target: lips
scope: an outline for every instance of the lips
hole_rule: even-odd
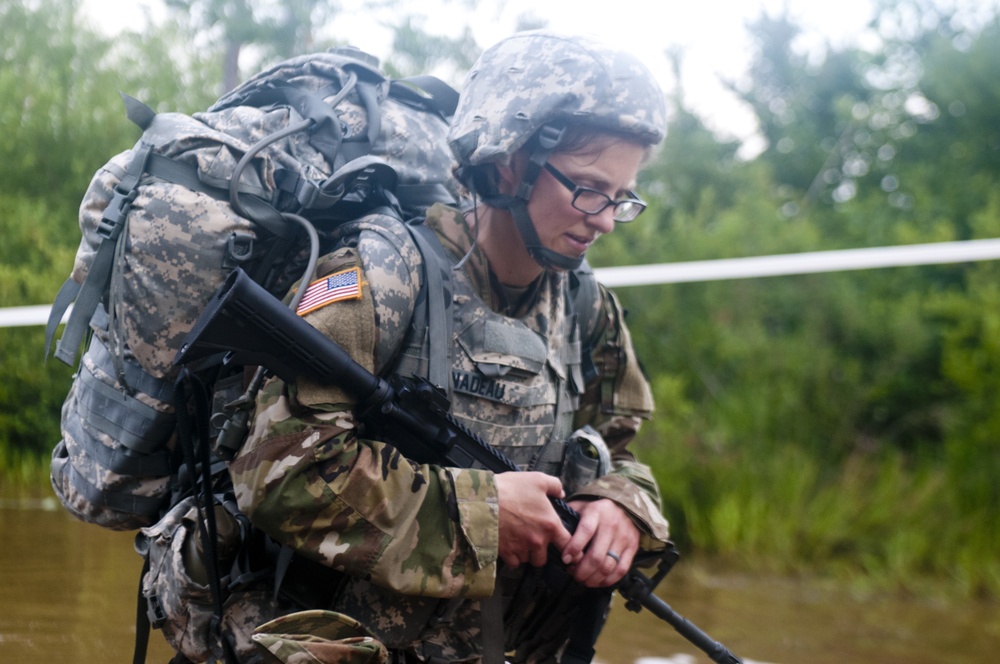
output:
[[[587,235],[582,236],[565,232],[564,237],[571,246],[580,253],[584,253],[597,238],[597,236]]]

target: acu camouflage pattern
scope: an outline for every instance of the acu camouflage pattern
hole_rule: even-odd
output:
[[[189,497],[177,503],[154,526],[143,528],[136,538],[136,551],[148,558],[149,568],[143,575],[141,589],[143,597],[157,608],[157,615],[151,616],[153,626],[161,629],[166,640],[175,649],[193,662],[201,662],[215,658],[222,660],[223,652],[213,629],[214,615],[214,601],[206,579],[192,579],[192,569],[204,568],[204,562],[191,560],[198,550],[200,512],[195,498]],[[270,583],[234,583],[235,577],[224,569],[220,584],[229,590],[225,599],[221,631],[231,637],[233,649],[244,664],[256,664],[265,660],[251,636],[257,626],[290,609],[275,600]],[[236,542],[220,542],[220,548],[234,549],[240,545]],[[229,539],[238,538],[238,532],[232,532]]]
[[[67,510],[81,520],[116,530],[133,530],[150,524],[158,518],[170,494],[170,455],[175,424],[174,409],[171,403],[172,385],[145,374],[129,353],[124,359],[126,379],[119,379],[101,334],[97,333],[82,358],[77,375],[63,404],[61,422],[62,438],[55,447],[51,458],[50,473],[53,489]]]
[[[337,104],[341,125],[298,132],[274,142],[255,156],[239,181],[240,196],[254,196],[278,210],[299,211],[303,205],[329,205],[331,199],[309,203],[305,192],[335,192],[353,164],[381,163],[395,169],[399,187],[439,184],[446,189],[457,189],[451,176],[451,158],[445,145],[446,123],[441,116],[389,94],[391,85],[363,53],[350,51],[350,55],[324,53],[292,59],[254,77],[205,112],[190,116],[174,113],[155,114],[136,147],[114,157],[95,174],[80,206],[79,219],[82,235],[70,279],[83,284],[97,253],[104,213],[137,152],[146,148],[191,168],[209,194],[146,173],[140,181],[119,238],[109,292],[105,296],[110,323],[93,325],[96,337],[114,359],[95,370],[93,354],[85,354],[81,374],[94,375],[103,386],[100,398],[117,403],[143,403],[114,426],[104,428],[90,388],[75,381],[63,408],[62,438],[53,455],[50,477],[57,494],[69,511],[83,520],[118,529],[135,529],[156,522],[168,498],[170,468],[152,465],[137,457],[171,448],[173,411],[169,386],[178,371],[170,365],[184,337],[229,271],[240,262],[249,272],[274,240],[270,232],[232,210],[226,191],[238,162],[253,144],[303,119],[288,105],[249,106],[277,88],[290,86],[321,94],[329,104],[353,72],[370,87],[381,111],[378,133],[371,132],[357,89]],[[282,294],[301,273],[306,257],[304,250],[291,249],[269,288]],[[344,153],[329,161],[324,151],[334,133],[343,136]],[[279,183],[278,173],[295,174],[300,184],[297,200]],[[312,210],[327,224],[319,229],[325,234],[335,230],[334,209]],[[143,443],[138,446],[118,439],[127,428]],[[142,388],[159,382],[165,389]],[[349,156],[366,155],[345,165]],[[142,410],[153,411],[149,416],[136,416]],[[405,208],[416,215],[422,208]]]
[[[340,173],[353,171],[344,154],[361,155],[360,164],[383,163],[394,169],[399,187],[438,184],[451,191],[458,189],[451,177],[451,160],[444,143],[448,125],[442,117],[389,96],[390,82],[371,64],[335,53],[320,53],[289,60],[261,73],[218,101],[209,111],[188,116],[176,113],[158,113],[144,132],[140,144],[152,147],[154,153],[196,167],[199,181],[226,193],[239,160],[257,142],[302,120],[296,108],[285,105],[256,107],[249,105],[276,88],[291,87],[320,94],[330,102],[353,73],[374,87],[381,119],[374,141],[369,144],[369,118],[356,89],[335,107],[341,124],[333,129],[325,125],[288,135],[259,152],[242,175],[239,192],[261,199],[277,210],[323,216],[333,200],[317,202],[320,193],[332,197],[341,183]],[[113,331],[149,373],[161,378],[177,372],[170,364],[179,345],[208,300],[239,260],[251,262],[263,252],[269,235],[255,223],[237,214],[229,205],[227,193],[219,198],[147,175],[133,200],[121,240],[110,293],[113,320],[121,322]],[[96,176],[81,205],[80,224],[83,235],[71,278],[83,282],[102,238],[98,233],[102,215],[138,146],[113,158]],[[234,235],[256,249],[247,259],[234,259],[229,246]],[[300,188],[294,201],[276,176],[295,174]],[[331,164],[328,143],[335,143],[334,134],[342,134],[343,142]],[[276,293],[288,289],[288,281],[272,285]],[[406,209],[407,215],[422,212],[422,208]],[[304,255],[291,264],[304,266]]]
[[[662,140],[666,129],[666,113],[663,93],[648,69],[635,57],[590,38],[543,31],[529,31],[516,34],[487,49],[467,75],[449,133],[449,143],[460,164],[509,163],[510,157],[544,125],[562,122],[632,135],[640,144],[655,144]]]
[[[352,403],[335,390],[305,383],[290,385],[273,378],[261,392],[251,436],[230,467],[239,504],[256,525],[301,554],[349,575],[331,609],[357,618],[390,649],[408,649],[419,658],[441,657],[453,662],[482,656],[481,602],[497,590],[497,501],[492,472],[412,464],[383,442],[366,439],[352,413]],[[573,398],[577,421],[584,419],[611,440],[613,471],[607,478],[583,488],[580,496],[610,495],[636,518],[648,549],[663,548],[668,535],[654,480],[626,448],[641,419],[649,416],[652,406],[648,388],[633,356],[619,306],[603,288],[596,303],[594,360],[599,369],[616,372],[575,388],[529,389],[538,375],[569,387],[572,373],[563,347],[575,344],[562,285],[566,275],[548,274],[523,305],[510,305],[491,285],[486,258],[477,247],[456,280],[455,369],[506,382],[502,396],[520,399],[519,408],[497,399],[501,393],[467,394],[456,391],[456,415],[529,464],[543,461],[540,444],[574,425],[572,411],[564,418],[556,413],[560,391]],[[426,362],[423,346],[407,332],[419,289],[419,256],[409,237],[369,229],[325,259],[329,272],[355,263],[364,269],[364,299],[337,303],[307,315],[307,320],[342,344],[362,364],[384,372],[409,370]],[[474,242],[459,211],[435,205],[427,220],[452,256],[462,256]],[[532,353],[519,353],[502,342],[527,337],[488,333],[486,321],[502,325],[498,312],[506,312],[538,338]],[[367,323],[375,328],[371,334],[343,332],[343,321]],[[544,342],[534,327],[551,317]],[[478,316],[484,323],[472,334]],[[546,469],[558,474],[558,462]]]
[[[525,470],[536,470],[559,475],[564,442],[572,432],[572,423],[584,385],[581,364],[581,343],[567,294],[567,274],[546,270],[524,298],[524,304],[506,302],[502,292],[496,305],[487,304],[495,297],[484,255],[474,254],[475,260],[469,259],[469,269],[452,273],[453,344],[451,374],[451,411],[454,417]],[[395,370],[403,376],[421,373],[428,362],[422,339],[410,339]],[[446,216],[453,224],[455,211],[433,208],[426,223],[436,230]],[[453,253],[448,259],[455,264],[463,254]]]
[[[422,97],[422,92],[406,93],[411,89],[406,82],[388,79],[378,67],[378,59],[353,47],[341,47],[327,52],[295,57],[259,73],[225,96],[209,109],[209,113],[217,113],[233,107],[243,106],[263,91],[287,85],[310,91],[327,92],[326,101],[332,101],[331,87],[336,91],[346,84],[350,74],[355,74],[361,82],[373,85],[380,116],[379,127],[372,129],[365,109],[355,92],[336,106],[341,122],[345,145],[362,145],[365,154],[391,167],[396,174],[400,201],[407,216],[423,212],[424,207],[409,203],[405,194],[407,187],[433,185],[441,185],[459,199],[459,188],[451,176],[452,158],[444,147],[448,124],[445,119],[414,102]],[[344,162],[338,160],[336,164],[314,163],[320,172],[320,179],[331,174],[330,166],[340,169]],[[295,140],[305,144],[306,139],[300,135]],[[303,146],[302,151],[308,153],[309,149]]]

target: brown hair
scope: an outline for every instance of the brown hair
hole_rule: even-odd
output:
[[[625,141],[638,144],[634,135],[623,132],[616,132],[603,129],[596,129],[587,125],[569,125],[553,154],[599,152],[612,143],[618,141]],[[486,163],[472,166],[462,166],[457,168],[455,172],[456,177],[470,192],[483,198],[488,203],[489,199],[500,194],[499,185],[500,178],[494,163]],[[539,148],[539,136],[540,132],[536,132],[518,152],[530,154]],[[653,152],[653,146],[646,144],[643,164],[649,160]]]

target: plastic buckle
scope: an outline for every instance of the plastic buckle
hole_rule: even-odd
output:
[[[138,193],[137,188],[124,192],[116,187],[110,201],[103,211],[101,219],[97,227],[97,234],[106,239],[116,240],[120,234],[125,220]]]
[[[161,628],[168,620],[157,595],[147,596],[147,614],[151,626],[155,629]]]

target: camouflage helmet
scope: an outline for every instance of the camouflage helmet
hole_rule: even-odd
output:
[[[508,37],[484,52],[467,76],[448,135],[449,146],[460,165],[469,166],[491,163],[507,164],[513,154],[545,125],[558,124],[585,126],[633,136],[638,142],[651,145],[660,142],[665,135],[666,115],[663,93],[650,71],[636,58],[589,37],[564,35],[547,31],[527,31]]]

